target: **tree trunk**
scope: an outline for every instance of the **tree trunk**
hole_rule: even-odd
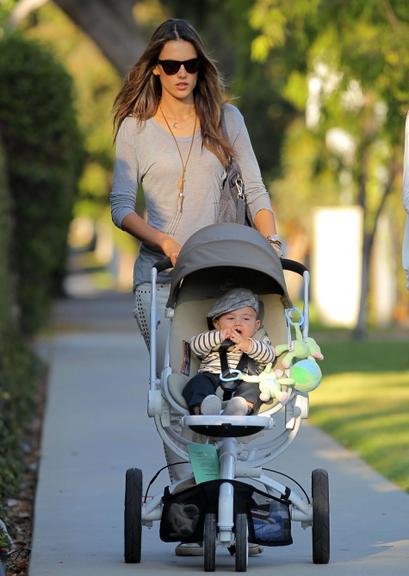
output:
[[[363,163],[364,167],[361,177],[359,195],[359,202],[364,211],[364,225],[362,255],[361,278],[361,289],[358,316],[354,331],[354,339],[361,340],[366,337],[367,327],[367,299],[369,291],[370,282],[371,260],[373,248],[378,222],[384,208],[387,199],[392,191],[398,168],[397,155],[396,151],[394,151],[388,168],[389,174],[388,180],[384,187],[382,196],[374,216],[372,227],[368,230],[367,220],[368,220],[366,196],[366,162]]]
[[[369,290],[370,260],[372,250],[374,230],[372,235],[364,232],[363,237],[362,255],[361,274],[361,288],[359,306],[357,321],[353,332],[355,340],[362,340],[366,337],[367,325],[367,298]],[[364,214],[364,226],[365,224],[365,212]]]
[[[135,20],[133,13],[134,0],[54,0],[55,4],[59,6],[68,16],[77,25],[94,41],[101,51],[122,77],[126,74],[142,53],[146,44],[140,28]]]

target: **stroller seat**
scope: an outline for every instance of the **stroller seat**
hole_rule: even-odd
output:
[[[179,406],[183,413],[187,413],[186,406],[182,393],[184,387],[189,379],[196,374],[199,366],[199,360],[195,355],[190,353],[189,343],[191,338],[197,334],[209,329],[206,320],[206,314],[220,294],[212,284],[206,286],[194,277],[186,278],[179,293],[178,300],[173,313],[171,334],[169,350],[169,373],[167,377],[168,392]],[[256,336],[262,337],[266,331],[273,345],[285,342],[287,338],[287,328],[283,311],[282,295],[272,293],[258,295],[262,310],[262,328]],[[277,402],[273,401],[262,405],[259,411],[261,413],[271,409]],[[226,271],[218,273],[223,277],[226,275]]]

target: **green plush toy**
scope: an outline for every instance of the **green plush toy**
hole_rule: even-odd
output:
[[[281,382],[281,380],[277,378],[275,373],[272,368],[272,364],[270,362],[264,370],[264,371],[257,375],[249,375],[242,373],[240,377],[242,380],[259,384],[260,393],[259,397],[264,402],[269,402],[270,400],[277,399],[280,403],[285,403],[289,398],[288,392],[281,390],[281,383],[285,384],[289,378],[284,378],[285,382]]]
[[[319,366],[314,359],[308,358],[297,362],[292,366],[284,371],[276,370],[275,372],[279,382],[286,385],[294,388],[295,390],[306,393],[311,391],[318,387],[322,378],[322,373]]]
[[[295,337],[290,344],[278,345],[275,350],[278,357],[284,355],[281,359],[281,364],[284,370],[276,370],[275,373],[280,382],[301,392],[310,392],[318,386],[322,378],[322,374],[316,360],[323,360],[323,355],[317,342],[311,337],[303,337],[301,330],[301,324],[304,320],[300,310],[294,309],[285,313],[290,326],[294,327]],[[293,314],[298,314],[299,321],[293,320]]]

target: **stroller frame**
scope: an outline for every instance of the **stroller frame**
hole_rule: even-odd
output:
[[[313,527],[313,563],[327,563],[329,559],[329,514],[328,477],[325,470],[313,470],[312,475],[312,498],[308,497],[303,489],[290,488],[267,475],[263,470],[263,466],[278,456],[292,443],[299,431],[302,419],[308,418],[308,395],[289,388],[289,399],[283,405],[278,402],[258,416],[190,415],[187,409],[179,404],[172,395],[168,381],[171,373],[169,345],[171,329],[169,330],[165,352],[164,365],[160,378],[157,377],[156,327],[157,323],[156,304],[157,273],[170,267],[169,258],[154,265],[151,274],[151,316],[150,381],[147,412],[153,418],[160,437],[164,444],[183,461],[189,461],[188,445],[195,441],[184,433],[189,429],[212,438],[218,455],[221,480],[255,481],[262,484],[268,494],[288,504],[291,521],[300,522],[303,528]],[[247,518],[242,514],[235,515],[234,504],[234,485],[230,482],[220,482],[217,518],[209,514],[205,518],[203,542],[205,571],[215,571],[215,545],[235,548],[236,571],[246,571],[248,559],[248,535]],[[153,522],[161,520],[163,507],[162,494],[142,503],[142,473],[137,469],[130,469],[127,473],[125,508],[125,562],[141,562],[141,525],[151,527]],[[283,269],[298,273],[303,277],[303,316],[302,335],[307,338],[309,327],[308,305],[309,301],[309,271],[301,264],[291,260],[281,259]],[[283,430],[272,439],[268,433],[275,428],[276,414],[284,411]],[[193,473],[181,480],[172,483],[169,487],[170,493],[178,492],[188,479],[194,482]],[[240,437],[255,434],[262,431],[267,434],[267,438],[257,438],[247,443],[240,442]],[[173,309],[167,308],[168,317],[173,317]],[[127,500],[132,500],[132,507],[136,504],[137,510],[130,510],[131,504]],[[288,337],[291,341],[291,331],[288,325]]]

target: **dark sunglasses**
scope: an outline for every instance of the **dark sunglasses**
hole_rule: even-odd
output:
[[[183,65],[187,73],[192,74],[196,73],[198,70],[200,61],[199,58],[194,58],[187,60],[183,61],[173,60],[159,60],[159,63],[162,67],[166,75],[173,75],[177,74],[181,66]]]

